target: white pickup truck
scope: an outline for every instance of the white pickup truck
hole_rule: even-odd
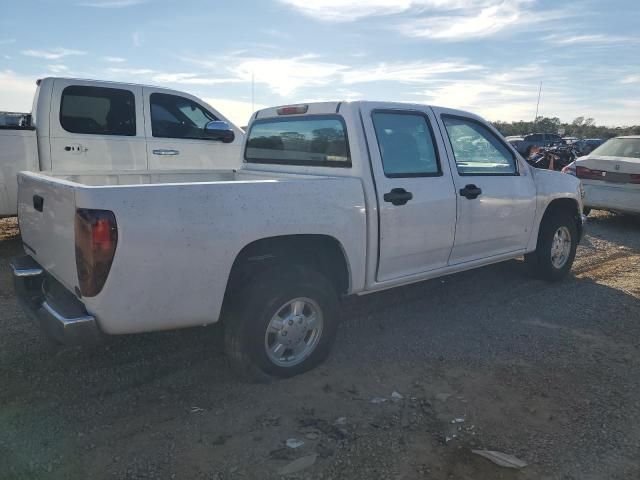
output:
[[[245,142],[243,167],[234,172],[209,172],[183,182],[171,173],[150,179],[138,174],[119,174],[118,185],[90,185],[38,173],[19,174],[19,217],[26,256],[13,260],[15,285],[25,307],[52,336],[66,343],[83,342],[100,337],[204,325],[224,320],[227,354],[242,371],[277,376],[294,375],[315,366],[327,355],[335,337],[339,316],[339,298],[351,294],[360,295],[507,260],[523,255],[536,273],[549,280],[562,279],[570,270],[583,227],[581,184],[574,176],[531,168],[494,128],[475,115],[451,109],[397,103],[335,102],[270,108],[254,113]]]
[[[121,172],[151,172],[171,170],[188,175],[191,171],[206,169],[231,169],[241,166],[241,149],[244,139],[244,133],[213,108],[201,100],[183,92],[147,86],[99,81],[61,78],[45,78],[39,81],[31,113],[23,115],[0,113],[0,217],[17,215],[17,172],[22,171],[42,171],[87,184],[113,184]],[[208,123],[225,121],[235,137],[215,138],[205,127]]]

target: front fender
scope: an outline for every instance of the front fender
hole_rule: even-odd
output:
[[[536,208],[536,214],[531,236],[527,248],[528,253],[536,249],[539,230],[543,218],[549,206],[555,201],[563,199],[569,199],[575,202],[576,206],[576,216],[578,223],[578,227],[581,233],[583,223],[581,217],[583,208],[582,191],[581,181],[574,176],[551,170],[538,169],[532,168],[537,193]]]

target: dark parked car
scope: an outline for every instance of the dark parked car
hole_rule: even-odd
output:
[[[560,135],[549,133],[535,133],[520,137],[507,137],[507,139],[516,149],[523,156],[528,157],[531,152],[531,149],[535,147],[546,147],[555,144],[564,144],[564,142]]]
[[[584,139],[584,146],[581,152],[582,155],[586,155],[590,153],[604,143],[604,139],[594,138]]]

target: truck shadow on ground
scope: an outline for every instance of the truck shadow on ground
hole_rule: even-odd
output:
[[[341,335],[346,333],[352,342],[386,343],[393,331],[393,340],[403,345],[422,329],[432,335],[435,330],[446,336],[446,332],[468,328],[473,322],[492,317],[499,317],[509,311],[516,311],[519,317],[553,318],[554,322],[569,327],[576,316],[571,310],[579,299],[587,313],[597,307],[592,299],[607,299],[607,304],[638,305],[637,298],[622,291],[595,283],[591,279],[572,277],[560,283],[552,284],[532,279],[523,262],[517,260],[370,295],[344,299],[341,330],[334,356],[339,356]],[[223,325],[218,325],[174,331],[113,337],[105,344],[93,347],[64,347],[53,344],[43,337],[16,307],[15,321],[20,323],[19,330],[28,338],[28,347],[19,335],[6,336],[3,341],[3,369],[17,368],[6,372],[10,377],[29,370],[29,375],[42,376],[38,389],[51,388],[57,398],[110,395],[182,373],[181,386],[166,386],[171,389],[206,384],[233,384],[242,383],[228,367],[223,351]],[[599,318],[590,318],[579,315],[580,328],[601,327]],[[56,388],[61,380],[71,389],[61,392]],[[11,388],[6,388],[0,398],[11,395]],[[588,271],[581,270],[581,276],[588,275]],[[409,331],[403,331],[403,327],[411,327]],[[459,340],[464,344],[465,334]],[[606,261],[597,263],[601,268]],[[358,334],[365,329],[366,335]]]

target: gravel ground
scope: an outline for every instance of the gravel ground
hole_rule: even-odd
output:
[[[239,478],[400,479],[638,479],[640,470],[640,220],[597,212],[579,250],[572,278],[554,285],[531,279],[520,260],[347,301],[336,347],[326,364],[305,375],[267,385],[246,384],[234,377],[225,364],[219,327],[126,337],[93,349],[59,348],[48,343],[20,311],[13,295],[7,259],[21,251],[15,221],[0,221],[0,479],[124,478],[231,479]],[[479,448],[506,452],[529,464],[519,471],[502,468],[470,451]],[[284,475],[291,463],[299,459],[312,465],[296,474]],[[297,450],[285,447],[291,437],[305,442]]]

